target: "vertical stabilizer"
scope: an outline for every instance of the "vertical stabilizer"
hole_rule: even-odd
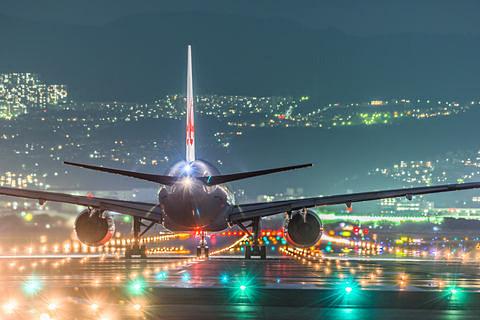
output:
[[[186,162],[193,162],[195,159],[195,150],[194,127],[194,106],[193,91],[192,70],[191,51],[191,47],[192,46],[188,45],[188,56],[187,79],[187,110],[186,141]]]

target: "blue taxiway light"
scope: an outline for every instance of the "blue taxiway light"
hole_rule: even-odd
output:
[[[156,277],[159,280],[165,280],[167,276],[167,273],[165,272],[161,272],[157,274]]]
[[[229,276],[227,275],[222,275],[221,278],[221,282],[224,283],[228,283],[229,279]]]

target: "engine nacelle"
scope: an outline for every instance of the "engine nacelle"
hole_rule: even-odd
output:
[[[294,212],[289,219],[287,218],[284,222],[283,231],[284,229],[284,234],[288,242],[296,247],[305,248],[310,247],[314,245],[319,241],[321,237],[323,232],[323,228],[321,220],[315,212],[308,210],[305,216],[305,221],[304,216],[301,212]]]
[[[105,211],[103,211],[86,209],[79,214],[74,223],[74,229],[79,241],[88,246],[100,246],[106,243],[111,239],[115,232],[114,218]]]

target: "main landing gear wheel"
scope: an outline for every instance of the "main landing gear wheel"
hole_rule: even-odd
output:
[[[266,259],[266,246],[262,245],[246,245],[245,248],[245,259],[251,259],[251,258],[256,256],[261,257],[259,258],[263,260]]]
[[[250,259],[255,256],[257,256],[261,258],[259,259],[265,260],[266,258],[266,254],[267,250],[265,245],[260,245],[259,243],[260,227],[260,218],[255,218],[252,222],[252,232],[253,240],[252,238],[253,244],[251,245],[246,245],[245,248],[245,259]]]
[[[198,247],[197,245],[197,258],[204,258],[208,259],[209,257],[209,248],[207,245],[206,238],[205,240],[206,233],[205,231],[201,231],[201,239],[199,245]]]
[[[126,259],[130,259],[134,257],[138,257],[143,259],[148,257],[147,256],[147,248],[145,244],[143,244],[139,245],[139,239],[141,235],[147,231],[148,231],[149,227],[141,234],[140,233],[140,229],[143,224],[141,223],[141,219],[137,217],[134,217],[133,221],[132,232],[133,233],[134,243],[131,247],[127,247],[125,253],[125,257]]]
[[[143,244],[139,246],[138,244],[133,244],[129,249],[127,246],[125,253],[125,257],[126,259],[130,259],[134,257],[134,256],[142,258],[142,259],[147,257],[147,249],[145,244]]]
[[[209,248],[208,246],[200,247],[202,246],[197,246],[197,258],[209,258]]]

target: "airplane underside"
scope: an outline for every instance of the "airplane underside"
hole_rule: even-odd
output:
[[[131,247],[127,248],[125,254],[125,258],[129,259],[134,257],[147,258],[147,249],[146,244],[141,243],[140,239],[151,227],[158,223],[152,222],[149,224],[144,223],[141,218],[133,217],[132,228],[132,233],[134,241]],[[217,232],[225,230],[229,228],[228,224],[225,224],[223,228],[219,228],[218,225],[213,225],[209,228],[208,226],[204,228],[197,227],[172,229],[165,227],[168,231],[179,232],[199,232],[201,237],[196,249],[196,256],[199,258],[209,258],[209,249],[207,240],[207,234],[210,232]],[[247,226],[252,228],[250,233],[246,228],[245,230],[251,237],[253,239],[251,244],[245,247],[245,258],[248,259],[257,256],[262,259],[266,259],[266,246],[259,244],[259,236],[261,233],[261,219],[258,218],[253,220],[251,224]]]

